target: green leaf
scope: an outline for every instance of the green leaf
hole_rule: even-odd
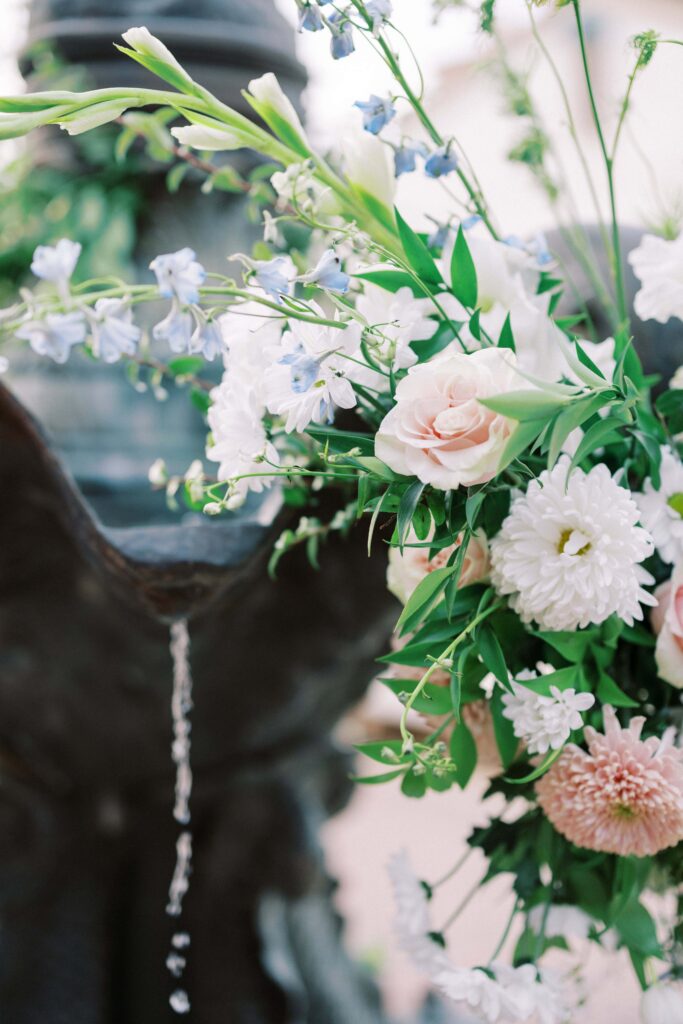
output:
[[[420,694],[412,705],[413,709],[419,713],[437,716],[448,714],[452,709],[451,697],[449,688],[431,683],[427,683]],[[418,684],[415,680],[384,678],[380,681],[397,696],[402,692],[412,694]]]
[[[499,473],[536,442],[543,427],[542,422],[532,420],[524,423],[520,423],[512,433],[503,451],[498,469]]]
[[[396,628],[401,634],[410,630],[417,622],[420,616],[428,610],[440,597],[444,590],[449,578],[454,572],[454,566],[446,566],[442,568],[434,570],[422,579],[413,592],[405,606],[398,621]]]
[[[180,162],[173,167],[168,173],[166,177],[166,188],[169,193],[174,194],[178,192],[183,181],[190,169],[190,165],[186,163]]]
[[[645,956],[661,957],[662,953],[657,937],[655,922],[647,910],[638,900],[634,899],[629,902],[614,919],[613,925],[619,934],[622,941],[629,949]]]
[[[443,278],[425,243],[413,230],[402,217],[396,208],[395,213],[400,239],[409,263],[420,279],[431,285],[439,285],[443,283]]]
[[[548,467],[552,469],[559,456],[562,446],[571,432],[580,426],[595,413],[606,404],[606,399],[600,394],[593,394],[572,403],[557,416],[551,434],[548,452]]]
[[[504,706],[502,702],[502,692],[496,687],[489,703],[493,720],[494,732],[503,767],[507,769],[514,759],[520,742],[514,734],[512,722],[503,716]]]
[[[466,519],[470,529],[474,532],[476,529],[479,516],[484,502],[487,496],[485,491],[480,491],[468,497],[465,507]]]
[[[407,287],[420,298],[424,293],[424,289],[421,289],[412,276],[404,270],[383,268],[383,269],[369,270],[353,275],[357,278],[374,284],[391,293],[396,293],[399,289]]]
[[[305,433],[323,444],[328,443],[331,451],[335,453],[344,453],[354,448],[360,448],[363,454],[372,456],[374,452],[374,435],[357,433],[316,425],[309,425],[306,429]]]
[[[502,648],[492,628],[488,622],[484,622],[478,628],[476,634],[476,645],[484,663],[506,690],[510,690],[509,672]]]
[[[599,448],[611,442],[621,440],[620,428],[622,424],[615,424],[614,419],[611,417],[601,420],[590,427],[582,438],[572,459],[570,467],[570,473],[585,458]]]
[[[517,680],[518,684],[523,686],[543,696],[550,696],[550,688],[554,686],[561,690],[577,687],[581,678],[580,670],[575,664],[547,674],[541,675],[534,679],[525,679]]]
[[[196,376],[205,366],[203,358],[195,356],[184,356],[172,360],[167,364],[167,368],[172,375],[176,376]]]
[[[426,362],[445,348],[455,339],[457,331],[461,325],[450,322],[440,322],[438,327],[432,337],[428,339],[410,342],[410,346],[417,356],[419,362]]]
[[[525,389],[519,391],[479,400],[482,405],[500,414],[521,422],[526,422],[532,420],[547,420],[565,408],[568,400],[550,396],[539,390]]]
[[[589,628],[589,629],[574,632],[566,631],[547,632],[543,631],[535,632],[534,635],[549,645],[568,661],[578,663],[583,662],[591,645],[599,635],[597,629]]]
[[[498,343],[498,348],[507,348],[515,352],[516,348],[514,337],[511,325],[510,315],[508,312],[499,336]]]
[[[427,784],[426,773],[416,773],[413,767],[405,773],[401,787],[402,792],[406,797],[419,798],[425,795]]]
[[[477,306],[478,292],[478,286],[476,270],[469,247],[461,226],[459,226],[457,235],[452,254],[450,271],[452,292],[461,304],[469,309],[473,309]]]
[[[425,484],[418,480],[411,484],[402,495],[397,516],[398,546],[402,552],[411,528],[413,518],[423,492]]]
[[[597,690],[597,697],[603,704],[607,704],[619,707],[633,708],[639,706],[639,703],[626,695],[612,678],[604,672],[601,672],[600,679]]]
[[[461,719],[452,732],[449,744],[450,755],[455,765],[456,770],[453,777],[461,789],[465,788],[470,780],[476,767],[478,755],[476,744],[471,732],[465,723]]]

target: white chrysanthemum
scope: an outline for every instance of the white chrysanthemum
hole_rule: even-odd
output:
[[[563,1024],[570,1020],[572,1010],[567,997],[566,986],[548,971],[542,971],[540,977],[535,966],[531,964],[514,967],[494,962],[489,973],[479,968],[469,969],[451,966],[435,977],[435,983],[446,996],[476,1012],[478,1019],[493,1024],[498,1024],[502,1021],[529,1024]]]
[[[410,863],[407,852],[403,850],[391,856],[388,866],[388,871],[392,885],[396,908],[396,917],[395,924],[400,948],[405,951],[419,968],[430,976],[448,967],[449,963],[443,948],[432,936],[433,932],[429,910],[429,898],[425,887],[415,874]]]
[[[615,613],[628,624],[643,617],[641,603],[653,605],[656,600],[642,587],[655,581],[639,563],[652,553],[654,545],[650,534],[638,525],[639,510],[629,491],[619,486],[605,465],[598,465],[586,473],[577,468],[567,481],[569,458],[562,457],[551,472],[544,471],[536,481],[532,481],[525,495],[515,500],[498,536],[491,543],[492,581],[499,594],[511,596],[510,604],[525,622],[534,620],[543,628],[551,630],[571,630],[602,622]]]
[[[365,340],[375,359],[391,367],[395,370],[408,368],[417,362],[417,356],[410,346],[411,342],[430,338],[434,333],[437,324],[427,316],[433,310],[430,300],[415,298],[410,288],[402,288],[392,294],[372,284],[366,284],[363,295],[358,298],[356,308],[372,330]]]
[[[658,552],[663,560],[669,563],[673,563],[679,560],[683,554],[683,463],[668,447],[663,447],[660,474],[661,481],[659,490],[655,489],[651,479],[647,479],[644,484],[643,492],[634,496],[640,510],[642,524],[652,535]]]
[[[683,320],[683,234],[673,241],[646,234],[641,241],[640,245],[629,254],[628,260],[641,283],[641,287],[634,300],[634,310],[641,320],[654,319],[663,324],[673,317]]]
[[[558,750],[565,744],[573,730],[581,728],[583,724],[581,713],[593,706],[595,699],[590,693],[578,693],[572,688],[561,690],[554,686],[550,686],[550,696],[544,696],[524,685],[522,681],[538,678],[537,673],[527,670],[510,683],[512,692],[503,693],[502,700],[505,708],[502,714],[512,722],[515,736],[524,743],[529,754],[546,754],[550,750]],[[551,666],[539,666],[542,674],[553,670]]]

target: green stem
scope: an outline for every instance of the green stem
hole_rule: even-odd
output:
[[[385,62],[404,92],[406,97],[431,140],[440,147],[445,145],[445,141],[429,117],[420,100],[413,90],[406,78],[397,59],[383,35],[380,35],[378,40]],[[494,239],[498,240],[498,234],[490,221],[483,197],[472,184],[463,169],[459,166],[456,172],[482,220]],[[365,20],[368,28],[372,30],[372,20],[367,14],[362,0],[351,0],[352,4]]]
[[[580,8],[580,0],[571,0],[574,11],[584,73],[592,115],[605,166],[608,185],[612,229],[611,258],[617,298],[617,305],[621,329],[628,331],[629,325],[629,317],[625,286],[620,234],[617,212],[612,158],[607,148],[594,93]]]
[[[408,749],[412,744],[414,739],[413,735],[407,727],[407,720],[409,712],[436,670],[442,667],[443,661],[449,659],[460,644],[481,622],[504,605],[504,601],[498,601],[478,614],[468,625],[444,650],[427,670],[417,684],[403,707],[400,723],[400,730],[404,745],[404,749]]]
[[[518,901],[515,899],[512,910],[500,939],[489,961],[490,964],[496,961],[502,950],[509,935],[515,918],[518,912]]]
[[[430,886],[433,891],[444,884],[457,874],[464,865],[474,851],[474,847],[468,847],[464,854],[460,857],[456,863],[449,871]]]
[[[479,891],[483,884],[486,876],[483,877],[464,898],[448,918],[439,930],[443,934],[447,929],[453,925]]]

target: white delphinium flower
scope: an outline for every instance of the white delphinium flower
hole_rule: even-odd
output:
[[[683,389],[683,365],[679,366],[672,377],[669,382],[669,388],[676,390]]]
[[[314,176],[314,167],[311,161],[304,162],[291,164],[282,171],[277,171],[270,177],[270,182],[278,197],[277,208],[282,210],[291,205],[308,214],[323,213],[332,214],[337,208],[333,194],[329,188],[324,188]]]
[[[271,72],[267,72],[260,77],[249,82],[248,92],[255,101],[254,106],[262,117],[274,128],[273,122],[284,122],[289,130],[297,137],[298,141],[305,150],[310,148],[304,128],[293,105],[282,89],[276,76]]]
[[[430,917],[428,891],[415,874],[406,851],[402,850],[392,856],[388,864],[388,871],[392,885],[396,909],[395,927],[400,948],[406,953],[419,969],[431,976],[448,968],[449,962],[441,943],[435,938]]]
[[[653,319],[663,324],[673,317],[683,320],[683,233],[674,240],[669,240],[648,234],[644,235],[639,246],[629,254],[628,259],[641,286],[634,300],[634,308],[637,315],[641,320]]]
[[[221,328],[217,320],[199,319],[189,342],[189,352],[194,353],[199,353],[208,361],[212,361],[223,352],[224,346]]]
[[[658,491],[649,477],[644,483],[643,492],[633,495],[640,509],[642,525],[652,534],[657,551],[665,562],[673,563],[679,560],[683,554],[683,464],[678,456],[667,445],[661,448],[660,485]]]
[[[23,323],[15,333],[18,339],[28,341],[32,349],[39,355],[48,357],[61,364],[65,363],[69,357],[72,347],[85,341],[87,330],[85,318],[81,311],[63,314],[51,313],[40,319],[32,319]]]
[[[679,983],[665,983],[660,982],[648,988],[643,994],[641,1002],[641,1019],[644,1024],[683,1024],[683,986]]]
[[[247,135],[236,129],[225,126],[213,128],[202,125],[185,125],[170,128],[171,133],[180,145],[198,150],[215,152],[232,150],[248,146],[253,141]]]
[[[374,360],[396,370],[408,368],[417,362],[417,356],[410,346],[411,342],[430,338],[434,333],[437,324],[427,315],[434,310],[429,300],[415,298],[410,287],[401,288],[393,294],[373,284],[365,283],[363,293],[356,302],[356,309],[371,330],[366,334],[366,342]]]
[[[219,318],[225,348],[224,365],[234,386],[250,388],[258,397],[265,412],[265,372],[279,357],[283,319],[278,315],[270,312],[257,301],[248,301],[231,309]]]
[[[583,724],[582,713],[594,705],[595,699],[591,693],[578,693],[573,689],[560,690],[555,686],[550,686],[550,696],[543,696],[522,683],[539,677],[536,671],[527,670],[518,674],[517,679],[510,682],[511,692],[506,692],[501,696],[504,707],[503,715],[513,723],[514,735],[524,743],[529,754],[546,754],[550,750],[558,750],[565,744],[573,730],[581,728]],[[554,671],[553,667],[538,665],[542,675]]]
[[[157,61],[160,61],[180,74],[189,82],[192,82],[186,72],[168,48],[144,26],[130,28],[121,35],[128,46],[141,56],[150,57]]]
[[[356,397],[351,381],[355,364],[346,357],[356,355],[360,342],[360,327],[352,322],[343,330],[293,320],[275,356],[276,361],[265,372],[266,406],[271,413],[286,417],[285,429],[301,431],[311,422],[332,421],[334,407],[351,408],[356,405]]]
[[[234,386],[227,371],[221,384],[211,392],[212,404],[208,412],[208,421],[211,432],[211,442],[206,451],[207,459],[219,463],[217,475],[220,481],[232,482],[228,506],[234,509],[244,502],[250,490],[260,492],[273,483],[272,479],[266,475],[269,468],[279,465],[279,454],[267,435],[262,419],[263,409],[254,393],[247,388]],[[261,475],[252,476],[239,480],[233,478],[252,473]]]
[[[115,363],[124,355],[134,355],[142,333],[141,329],[134,324],[132,312],[125,300],[112,298],[98,299],[94,306],[93,327],[93,353],[107,363]]]
[[[651,605],[656,601],[643,587],[655,581],[640,563],[652,553],[654,545],[649,533],[637,524],[640,512],[629,491],[618,485],[605,465],[594,466],[588,473],[576,468],[567,481],[569,459],[563,455],[551,472],[545,471],[529,485],[527,493],[515,500],[499,534],[491,541],[492,581],[499,594],[511,596],[510,604],[525,622],[534,620],[543,628],[551,630],[572,630],[603,621],[615,613],[628,624],[643,617],[641,603]]]
[[[31,270],[36,277],[54,283],[63,296],[68,293],[68,284],[73,274],[82,250],[81,244],[65,238],[60,240],[53,246],[47,246],[39,245],[35,250],[31,266]]]
[[[186,310],[181,309],[175,300],[170,310],[166,317],[153,327],[152,333],[155,340],[167,343],[173,353],[189,352],[194,326],[193,316]]]
[[[199,302],[199,289],[206,279],[206,272],[204,268],[196,259],[196,253],[188,246],[174,253],[158,255],[150,264],[150,269],[155,273],[161,296],[167,298],[175,298],[183,304],[194,304]]]

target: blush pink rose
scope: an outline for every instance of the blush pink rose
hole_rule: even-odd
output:
[[[398,547],[390,547],[387,574],[387,587],[401,602],[405,604],[421,580],[430,572],[445,567],[451,554],[459,547],[462,539],[459,535],[454,544],[442,549],[430,560],[428,547],[405,547],[402,552]],[[470,538],[464,558],[458,586],[463,587],[482,580],[488,576],[490,565],[487,539],[483,531],[479,530]],[[418,541],[412,531],[408,538],[408,544]]]
[[[395,472],[416,478],[443,491],[483,483],[496,475],[504,448],[516,422],[488,409],[478,400],[520,389],[520,379],[515,371],[516,359],[511,350],[491,347],[468,354],[446,353],[428,362],[412,367],[396,389],[396,405],[382,421],[376,439],[376,456]]]
[[[678,688],[683,687],[683,564],[675,567],[671,578],[656,589],[654,595],[658,602],[651,614],[652,627],[657,637],[655,656],[659,677]]]

